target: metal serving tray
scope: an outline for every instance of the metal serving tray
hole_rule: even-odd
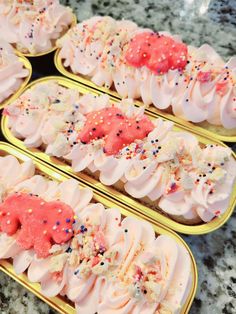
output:
[[[10,260],[0,260],[0,270],[7,274],[21,284],[26,288],[55,309],[60,313],[67,314],[72,314],[76,313],[75,309],[72,303],[69,303],[67,299],[62,297],[58,297],[48,298],[42,295],[40,289],[40,284],[30,283],[26,274],[18,275],[15,274],[12,264]],[[53,180],[61,182],[70,178],[70,176],[60,171],[29,154],[6,143],[0,142],[0,156],[13,155],[21,162],[32,159],[38,173],[46,176]],[[174,232],[160,223],[152,221],[148,219],[152,225],[157,235],[164,234],[169,236],[179,243],[184,246],[190,255],[191,263],[192,281],[187,299],[182,309],[181,314],[187,314],[193,301],[197,288],[197,283],[198,277],[196,263],[190,249],[183,239]],[[118,208],[123,216],[132,216],[138,218],[147,218],[141,214],[130,208],[126,205],[120,203],[116,200],[104,194],[93,187],[92,189],[94,194],[93,201],[102,203],[106,208],[114,207]],[[90,179],[84,176],[79,180],[82,187],[91,187],[86,181]]]

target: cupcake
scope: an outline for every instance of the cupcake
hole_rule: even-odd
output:
[[[222,59],[210,46],[205,44],[199,48],[188,46],[182,42],[178,36],[174,36],[166,32],[156,33],[149,29],[142,29],[130,21],[117,21],[109,17],[94,17],[73,27],[64,37],[57,41],[57,45],[60,49],[59,56],[65,68],[74,74],[85,76],[97,85],[106,87],[116,91],[119,96],[142,100],[145,105],[152,105],[161,110],[169,112],[182,119],[196,123],[207,122],[212,125],[221,126],[228,130],[236,128],[235,104],[236,104],[235,80],[236,58],[231,58],[226,64]]]
[[[37,0],[27,1],[25,0],[21,1],[16,0],[12,1],[3,1],[0,5],[0,29],[1,37],[6,41],[14,45],[17,50],[25,54],[37,55],[48,51],[54,47],[56,38],[57,39],[65,33],[74,20],[74,17],[71,9],[60,4],[58,0]]]
[[[84,188],[80,188],[78,182],[72,179],[60,183],[32,173],[31,177],[11,186],[11,191],[4,198],[0,204],[0,259],[12,258],[13,266],[18,275],[27,270],[27,275],[30,281],[40,283],[42,293],[48,297],[61,295],[65,296],[75,304],[77,312],[82,314],[107,313],[117,312],[121,313],[136,312],[153,313],[157,311],[161,313],[179,313],[188,298],[193,279],[191,265],[191,260],[187,249],[172,238],[166,235],[157,236],[150,223],[131,217],[123,217],[118,209],[113,208],[105,209],[101,203],[93,203],[91,190]],[[6,164],[9,159],[4,158]]]
[[[193,134],[186,132],[173,130],[173,123],[159,118],[151,120],[144,112],[144,108],[136,108],[130,99],[112,103],[107,95],[95,96],[91,94],[80,95],[78,90],[65,88],[52,80],[45,83],[39,83],[30,88],[4,111],[9,116],[8,125],[12,133],[18,138],[22,139],[27,147],[37,147],[50,156],[54,156],[67,161],[75,172],[84,171],[98,179],[105,185],[112,186],[136,199],[140,200],[155,210],[160,210],[177,221],[188,224],[193,224],[210,221],[227,210],[230,196],[235,178],[235,161],[231,155],[231,149],[216,145],[201,145]]]
[[[0,103],[1,103],[15,93],[21,86],[27,76],[29,76],[29,70],[25,68],[23,62],[19,59],[11,45],[4,41],[5,40],[0,39]]]

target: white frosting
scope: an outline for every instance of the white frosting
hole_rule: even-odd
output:
[[[2,102],[10,96],[20,88],[23,82],[23,79],[29,75],[28,69],[25,69],[23,64],[19,59],[11,45],[6,42],[0,38],[0,103]]]
[[[235,86],[236,76],[236,57],[231,58],[226,64],[209,45],[204,45],[199,48],[188,47],[188,63],[182,74],[177,70],[170,70],[166,73],[158,76],[145,67],[134,68],[128,65],[125,59],[128,44],[135,34],[150,30],[141,29],[135,24],[129,21],[116,21],[108,17],[94,17],[79,24],[69,31],[62,39],[58,40],[57,44],[60,49],[59,57],[62,59],[63,65],[75,74],[87,75],[95,84],[109,88],[113,86],[120,96],[137,99],[141,98],[145,105],[152,104],[163,111],[171,106],[173,114],[191,122],[198,123],[207,120],[210,124],[221,125],[227,129],[236,128],[236,113],[235,108],[236,90]],[[163,32],[163,34],[171,37],[180,42],[178,37]],[[222,82],[225,87],[219,87]]]
[[[53,48],[56,39],[57,39],[66,31],[73,21],[73,16],[72,11],[69,7],[65,7],[60,4],[58,0],[44,0],[22,1],[12,0],[14,1],[4,1],[0,3],[0,33],[2,38],[8,42],[14,44],[19,51],[26,53],[36,54],[45,52]]]

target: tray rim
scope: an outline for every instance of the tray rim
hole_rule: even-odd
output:
[[[25,274],[21,275],[16,275],[11,264],[5,260],[0,260],[0,270],[7,274],[21,284],[31,292],[40,298],[49,305],[63,314],[72,314],[76,313],[71,305],[63,300],[59,297],[47,298],[40,293],[40,284],[30,282]],[[198,282],[198,272],[196,262],[193,254],[189,246],[177,233],[165,226],[162,226],[159,222],[150,222],[156,234],[164,234],[173,238],[186,249],[190,257],[192,281],[190,291],[185,303],[181,312],[183,314],[188,313],[190,309],[196,294]],[[10,144],[4,142],[0,142],[0,152],[5,152],[5,154],[9,154],[15,156],[19,160],[23,161],[31,159],[38,170],[45,173],[55,180],[63,181],[71,178],[69,174],[64,173],[58,169],[57,170],[52,166],[37,158]],[[114,201],[111,198],[94,189],[92,189],[94,195],[93,198],[98,202],[102,200],[105,207],[110,207],[109,201],[112,205]],[[128,206],[115,201],[115,206],[117,206],[123,215],[135,217],[139,219],[143,219],[141,216],[131,211]],[[85,182],[78,180],[81,187],[92,188]]]
[[[153,114],[159,117],[167,119],[181,126],[185,125],[184,126],[190,130],[190,131],[200,135],[222,141],[229,142],[236,142],[236,134],[231,136],[223,135],[215,133],[189,121],[187,121],[174,115],[160,110],[153,105],[146,106],[140,100],[133,100],[137,106],[145,106],[146,108],[146,112]],[[62,48],[58,47],[55,52],[54,57],[54,63],[57,69],[62,75],[75,81],[90,87],[101,92],[109,95],[121,100],[122,98],[117,92],[109,89],[105,87],[101,87],[97,85],[90,80],[83,76],[72,73],[65,68],[62,63],[62,60],[59,55],[61,49]]]
[[[221,217],[218,217],[209,222],[198,225],[184,225],[153,210],[146,205],[141,204],[138,199],[134,199],[115,190],[114,188],[103,185],[100,181],[93,179],[93,185],[107,194],[112,194],[113,199],[119,199],[119,202],[128,204],[130,208],[134,208],[139,212],[145,212],[145,216],[154,222],[158,219],[166,226],[179,233],[196,235],[205,234],[213,231],[221,227],[229,219],[233,212],[236,204],[236,183],[231,193],[231,194],[229,207]],[[61,170],[66,173],[75,178],[80,178],[86,175],[79,173],[74,173],[71,167],[58,159],[47,155],[43,152],[36,148],[27,148],[22,141],[14,137],[7,126],[7,117],[3,115],[1,123],[2,132],[5,138],[14,145]],[[22,93],[36,84],[42,82],[51,80],[55,80],[60,84],[70,88],[76,87],[81,92],[89,93],[90,92],[96,95],[102,94],[100,93],[102,92],[96,91],[70,79],[58,76],[50,76],[41,78],[31,82],[30,84],[26,86]],[[199,139],[204,140],[207,142],[214,143],[226,147],[228,146],[216,139],[208,140],[210,139],[197,134],[193,134]],[[186,131],[184,126],[176,125],[176,128]],[[236,160],[236,155],[231,149],[233,158]],[[110,97],[114,102],[120,100]],[[150,117],[156,118],[156,116],[149,115]],[[87,176],[90,181],[92,178]]]

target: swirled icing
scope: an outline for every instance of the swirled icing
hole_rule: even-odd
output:
[[[24,64],[21,62],[10,44],[1,39],[0,40],[0,103],[6,99],[19,89],[23,82],[23,79],[29,75],[29,70],[24,68]]]
[[[208,221],[221,214],[227,209],[233,183],[235,179],[235,162],[231,156],[231,150],[222,146],[212,145],[200,146],[196,137],[190,133],[173,131],[173,123],[159,119],[152,120],[150,130],[141,137],[134,137],[129,131],[129,121],[134,121],[135,127],[142,126],[143,119],[150,119],[144,116],[144,108],[136,108],[130,100],[125,100],[119,103],[112,103],[107,95],[95,96],[88,94],[81,96],[74,90],[67,89],[53,82],[38,84],[30,89],[4,111],[9,115],[9,126],[12,132],[19,138],[23,138],[26,145],[32,147],[39,147],[43,142],[46,154],[64,158],[71,162],[72,167],[75,173],[87,169],[93,172],[98,171],[100,180],[104,185],[113,185],[119,181],[123,182],[125,191],[133,197],[141,199],[148,197],[150,203],[159,205],[162,210],[176,218],[183,217],[188,222]],[[116,123],[115,134],[111,133],[116,139],[108,144],[116,151],[106,151],[105,147],[111,130],[109,116],[103,118],[105,112],[112,115],[114,110]],[[132,141],[125,141],[130,134]],[[124,137],[121,132],[125,126]],[[118,136],[119,142],[115,141]]]
[[[49,255],[38,257],[35,248],[30,247],[26,249],[18,239],[20,231],[15,231],[7,235],[4,225],[5,217],[1,210],[0,223],[1,228],[0,235],[0,259],[12,258],[15,271],[19,274],[27,270],[29,280],[41,283],[42,293],[48,296],[65,295],[74,302],[78,313],[127,313],[127,311],[148,313],[157,311],[161,313],[167,310],[171,313],[179,313],[189,293],[189,286],[192,281],[190,257],[186,249],[169,236],[163,235],[157,237],[151,225],[147,222],[128,217],[122,219],[120,211],[114,208],[105,209],[101,203],[90,203],[92,192],[88,189],[81,189],[76,180],[70,179],[60,183],[53,181],[32,173],[31,177],[11,186],[12,190],[5,198],[4,202],[0,205],[1,209],[9,203],[10,198],[25,198],[20,207],[24,206],[27,197],[32,211],[26,215],[34,215],[35,205],[31,202],[48,200],[52,204],[56,199],[60,209],[59,203],[74,209],[73,238],[67,237],[64,244],[53,244],[49,250]],[[38,236],[45,227],[45,223],[42,224],[41,219],[36,219],[33,223]],[[9,221],[18,211],[18,206],[12,206]],[[49,217],[59,227],[57,223],[61,218],[60,214]],[[12,229],[13,220],[6,224]],[[56,228],[52,228],[53,232],[57,234]],[[25,229],[28,221],[25,217]],[[63,224],[68,224],[68,217]],[[5,162],[10,158],[5,157]]]
[[[1,37],[10,43],[15,45],[18,50],[24,53],[28,53],[35,54],[44,52],[49,50],[54,46],[55,40],[61,36],[73,21],[73,16],[72,11],[69,7],[65,7],[60,4],[58,0],[41,0],[23,1],[15,0],[13,1],[3,1],[0,5],[0,29]]]
[[[231,58],[226,64],[210,46],[205,44],[199,48],[187,46],[181,42],[179,38],[168,33],[161,32],[156,34],[150,30],[142,29],[130,21],[116,21],[108,17],[95,17],[81,23],[76,26],[63,38],[58,41],[58,45],[61,49],[59,55],[65,67],[76,74],[88,75],[95,84],[109,88],[114,87],[120,96],[137,99],[141,98],[145,105],[152,104],[159,109],[164,110],[171,108],[173,114],[186,120],[197,123],[207,120],[210,124],[221,125],[228,130],[236,127],[236,90],[235,85],[236,57]],[[94,36],[97,34],[104,34],[104,36]]]
[[[22,181],[25,180],[33,175],[34,171],[34,166],[32,162],[31,161],[27,161],[23,163],[19,163],[15,157],[9,155],[4,157],[0,157],[0,166],[1,170],[0,177],[0,202],[4,198],[6,194],[12,191],[12,187]]]

